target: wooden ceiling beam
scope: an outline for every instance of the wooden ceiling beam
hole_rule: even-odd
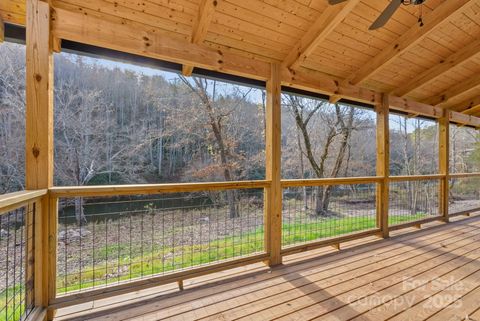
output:
[[[450,19],[458,13],[464,10],[466,6],[471,5],[472,0],[457,0],[455,1],[444,1],[436,8],[424,17],[423,18],[424,25],[422,26],[416,23],[407,31],[395,41],[390,44],[355,73],[346,79],[352,84],[356,86],[367,79],[386,65],[407,51],[424,39],[429,33],[444,22]]]
[[[432,117],[434,118],[438,118],[442,117],[444,112],[442,108],[437,107],[422,103],[413,101],[408,99],[392,95],[389,96],[390,108],[392,109],[408,113],[411,117],[415,117],[419,115]]]
[[[480,74],[477,74],[472,77],[466,81],[460,82],[444,92],[444,93],[429,98],[424,101],[424,103],[437,106],[444,107],[448,107],[448,102],[452,99],[457,97],[463,94],[480,86]]]
[[[173,39],[160,34],[149,26],[132,28],[127,25],[114,23],[88,14],[82,14],[59,8],[54,8],[52,23],[53,36],[62,39],[74,41],[106,48],[186,65],[194,65],[202,68],[264,81],[268,80],[271,74],[271,64],[266,62],[242,56],[226,51],[217,50],[183,40]],[[359,102],[375,105],[382,101],[382,94],[378,92],[357,86],[346,84],[323,73],[300,67],[296,70],[280,67],[282,85],[327,95],[340,97]],[[390,94],[390,108],[408,113],[438,118],[443,114],[441,108],[399,97]]]
[[[199,11],[195,22],[193,26],[191,38],[191,42],[194,44],[201,44],[204,40],[208,32],[208,29],[213,17],[216,8],[219,0],[201,0],[199,7]],[[191,76],[194,67],[191,65],[183,65],[182,70],[182,74],[186,76]]]
[[[457,112],[452,111],[451,113],[450,111],[450,121],[458,124],[471,126],[476,128],[480,128],[480,118],[470,115],[468,115]]]
[[[480,114],[480,104],[477,105],[469,109],[465,110],[460,113],[470,115],[476,116],[479,112]]]
[[[264,81],[270,73],[270,64],[227,52],[216,50],[182,40],[171,38],[162,34],[152,27],[148,26],[131,28],[130,26],[113,22],[86,14],[82,14],[59,8],[54,8],[54,17],[52,21],[53,33],[55,37],[111,49],[187,65],[191,64],[205,69],[214,70]]]
[[[355,101],[374,105],[381,101],[381,94],[371,90],[359,87],[341,83],[340,79],[335,79],[323,73],[302,67],[300,67],[296,70],[289,69],[285,67],[282,67],[282,85],[302,90],[309,91],[339,98],[343,97]]]
[[[313,53],[320,43],[324,41],[328,36],[345,18],[355,7],[361,0],[349,0],[345,2],[337,5],[328,5],[321,15],[317,18],[313,24],[303,36],[295,45],[282,62],[282,66],[292,69],[296,69],[301,66],[306,59]]]
[[[480,106],[480,96],[477,95],[472,98],[455,105],[449,106],[448,109],[456,111],[463,113],[470,114],[470,110],[476,108]]]
[[[420,88],[428,84],[457,66],[467,61],[475,56],[480,53],[480,38],[460,50],[454,53],[446,59],[441,61],[433,67],[425,71],[414,78],[409,82],[401,87],[398,88],[393,91],[394,94],[402,97],[408,94],[418,88]]]

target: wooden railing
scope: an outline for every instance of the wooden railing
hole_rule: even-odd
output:
[[[43,287],[42,252],[43,248],[42,229],[42,204],[47,194],[47,189],[37,191],[21,191],[0,196],[0,250],[2,254],[0,259],[1,263],[0,284],[0,320],[36,320],[43,317],[46,313],[43,300]]]
[[[25,300],[33,303],[30,315],[45,314],[45,306],[51,310],[173,282],[179,282],[180,287],[185,279],[266,260],[271,257],[271,249],[280,248],[279,257],[324,246],[334,246],[339,249],[341,243],[374,235],[383,236],[394,230],[415,226],[437,220],[448,221],[449,217],[469,214],[480,210],[480,198],[466,202],[459,195],[464,185],[452,181],[469,180],[480,180],[480,172],[445,175],[390,176],[285,180],[280,181],[283,202],[282,217],[276,217],[262,204],[273,182],[266,180],[258,181],[110,186],[56,187],[45,190],[19,192],[0,196],[0,211],[2,217],[22,208],[27,208],[26,226],[32,226],[32,237],[27,239],[25,246],[27,253],[25,264],[33,264],[33,268],[26,268],[34,282],[33,290]],[[109,251],[115,250],[116,262],[122,262],[121,228],[133,232],[138,226],[132,225],[132,218],[143,218],[142,226],[149,226],[148,233],[144,231],[143,241],[163,243],[154,238],[158,235],[153,216],[163,217],[168,214],[180,222],[179,212],[199,226],[198,233],[205,231],[206,226],[216,226],[221,230],[217,239],[211,233],[196,244],[186,236],[183,240],[192,243],[173,243],[173,251],[178,248],[187,259],[176,263],[174,254],[158,251],[163,255],[157,265],[165,267],[159,272],[155,267],[155,252],[142,252],[142,257],[151,269],[152,273],[133,274],[126,277],[108,272],[108,266],[104,271],[106,280],[101,282],[87,282],[86,270],[83,271],[84,285],[70,287],[61,285],[69,269],[62,271],[56,270],[59,265],[72,263],[63,252],[74,243],[86,242],[82,235],[89,226],[81,225],[79,233],[72,242],[68,242],[68,228],[76,223],[64,223],[65,215],[59,216],[59,204],[63,207],[67,202],[84,197],[87,204],[128,204],[139,203],[142,214],[138,217],[131,208],[115,210],[116,214],[127,222],[125,228],[106,217],[99,221],[98,216],[106,214],[99,210],[86,213],[101,223],[90,227],[97,236],[89,236],[93,242],[101,236],[105,243],[98,243],[91,253],[102,253],[108,257],[102,263],[108,262]],[[212,203],[202,203],[202,210],[191,210],[183,202],[191,202],[194,197],[204,197],[202,193],[210,193],[209,197],[215,197],[212,193],[225,193],[236,190],[236,206],[241,218],[228,218],[226,206]],[[331,213],[319,213],[315,207],[316,197],[329,187]],[[408,198],[412,188],[420,188],[423,196],[428,195],[428,199],[416,200],[416,206],[409,211],[398,207]],[[211,260],[196,257],[198,252],[206,252],[215,247],[229,250],[228,255],[212,256]],[[379,189],[386,181],[389,186],[388,213],[381,213],[383,198],[378,194]],[[281,232],[273,240],[264,223],[280,219]],[[167,197],[171,200],[175,196],[181,203],[170,207],[150,205]],[[166,236],[167,230],[179,233],[186,231],[174,223],[162,224]],[[450,204],[450,209],[460,202],[468,203],[468,209],[450,211],[441,204]],[[450,182],[452,189],[449,194],[444,192],[442,182]],[[477,197],[476,191],[468,191],[470,198]],[[387,232],[380,221],[387,218]],[[251,222],[246,225],[239,224],[243,214],[244,221]],[[171,267],[165,268],[167,262],[172,262]],[[80,247],[80,257],[84,248]],[[81,261],[79,266],[86,266]]]
[[[214,259],[210,262],[201,262],[204,264],[193,265],[183,260],[185,255],[189,258],[195,255],[195,244],[174,244],[170,245],[161,244],[163,248],[168,248],[167,252],[168,258],[162,252],[163,258],[155,264],[155,258],[148,262],[153,271],[160,267],[161,273],[134,273],[134,278],[127,277],[127,281],[117,277],[118,281],[111,285],[109,280],[105,280],[104,284],[109,286],[96,286],[94,281],[92,286],[90,281],[87,291],[81,288],[71,293],[67,291],[61,295],[56,295],[50,302],[50,307],[58,308],[116,295],[173,282],[181,282],[185,279],[236,267],[264,261],[268,259],[268,250],[264,247],[255,249],[249,253],[244,253],[239,250],[237,255],[225,255],[219,259]],[[237,182],[199,183],[109,186],[63,187],[55,187],[50,190],[51,201],[58,208],[58,200],[75,197],[92,197],[99,198],[111,196],[142,195],[176,195],[184,193],[205,192],[217,192],[259,190],[269,190],[271,182],[267,181],[241,181]],[[225,237],[221,237],[211,240],[209,235],[208,244],[220,242],[219,239],[230,244],[221,249],[227,251],[236,250],[234,241],[227,238],[233,236],[225,234]],[[169,237],[178,238],[178,233],[186,234],[183,224],[178,227],[169,227],[164,222],[160,222],[160,229],[164,232],[172,231],[177,234]],[[173,220],[178,215],[185,214],[189,209],[179,204],[174,211],[169,209]],[[217,223],[216,228],[229,218],[224,215],[221,223],[216,215],[202,217],[197,219],[207,219],[210,227],[211,221]],[[182,253],[181,261],[178,268],[175,255],[168,251],[179,248]],[[150,211],[157,212],[151,208],[136,214],[142,218],[140,225],[144,226],[144,214]],[[149,230],[148,234],[152,233],[148,242],[153,243],[158,233],[154,230]],[[132,225],[132,216],[128,216],[127,229],[135,229]],[[140,255],[140,264],[143,266],[145,258],[142,247]],[[171,269],[165,267],[165,259],[173,262]],[[262,200],[261,218],[256,220],[264,220],[263,204]],[[142,198],[131,201],[131,199],[123,202],[143,202]],[[196,213],[187,213],[188,219],[193,221],[192,217]],[[213,212],[216,205],[211,205],[208,210]],[[162,202],[162,199],[148,199],[153,202],[158,201]],[[180,201],[188,201],[183,197],[179,197]],[[235,206],[237,207],[243,205],[236,202]],[[233,218],[234,224],[240,219]],[[58,222],[58,209],[55,220]],[[105,223],[105,231],[108,224],[108,219]],[[155,225],[148,220],[146,224]],[[262,235],[261,244],[265,244]],[[186,241],[182,237],[179,242]],[[59,287],[66,288],[61,283]],[[109,235],[105,232],[105,238]],[[132,243],[132,237],[128,240]],[[207,248],[199,250],[210,250]],[[57,267],[50,267],[51,270]]]

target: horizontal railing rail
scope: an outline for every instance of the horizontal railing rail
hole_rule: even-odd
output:
[[[43,190],[27,191],[22,191],[5,194],[0,196],[0,215],[7,213],[13,210],[21,207],[29,203],[35,202],[48,193],[48,190],[44,189]]]
[[[356,184],[369,183],[377,183],[382,181],[385,177],[377,176],[370,176],[368,177],[353,177],[331,178],[305,179],[287,179],[281,180],[281,184],[282,188],[293,187],[313,186],[332,185]]]
[[[391,176],[387,179],[391,182],[413,181],[432,180],[438,180],[443,179],[447,176],[440,174],[435,174],[431,175],[413,175],[409,176],[405,175],[399,176]]]
[[[216,182],[201,183],[155,184],[121,185],[107,185],[89,186],[53,187],[49,189],[51,197],[76,197],[99,196],[114,196],[143,194],[180,193],[184,192],[207,191],[238,189],[242,189],[263,188],[270,187],[271,181],[265,180],[259,180],[255,181],[238,181]]]
[[[451,178],[459,178],[476,177],[480,177],[480,172],[474,172],[470,173],[450,173],[449,176]]]

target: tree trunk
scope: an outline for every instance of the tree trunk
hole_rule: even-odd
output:
[[[214,106],[215,101],[216,83],[217,82],[213,81],[212,98],[209,97],[206,85],[199,79],[194,77],[195,87],[186,80],[186,78],[182,78],[183,82],[194,92],[199,96],[205,109],[209,124],[213,133],[215,141],[220,157],[220,164],[223,169],[223,176],[226,181],[232,181],[232,175],[229,166],[230,149],[224,138],[224,134],[222,130],[222,116],[216,114]],[[236,191],[232,190],[227,190],[227,197],[230,218],[240,217],[236,205]]]
[[[329,207],[331,191],[331,186],[318,186],[316,192],[316,198],[315,213],[318,215],[322,216],[326,216],[329,212]]]
[[[84,204],[83,199],[83,197],[76,197],[75,200],[75,216],[77,224],[78,225],[80,226],[84,225],[87,221],[85,216],[83,204]]]
[[[299,153],[300,169],[300,176],[303,180],[305,177],[304,155],[303,148],[301,142],[299,129],[298,126],[296,126],[297,144],[300,151]],[[302,190],[303,202],[304,204],[303,209],[304,211],[308,210],[307,191],[307,187],[303,185]]]

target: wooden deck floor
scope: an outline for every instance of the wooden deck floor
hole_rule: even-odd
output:
[[[102,304],[86,314],[59,311],[59,320],[69,319],[94,320],[400,320],[480,320],[480,217],[474,217],[447,224],[441,224],[406,234],[396,235],[387,240],[369,240],[369,244],[354,242],[339,252],[325,253],[320,257],[318,252],[310,252],[290,258],[284,265],[271,270],[261,266],[242,270],[240,274],[220,274],[209,279],[186,284],[183,293],[171,287],[160,294],[150,294],[148,298],[117,305]]]

